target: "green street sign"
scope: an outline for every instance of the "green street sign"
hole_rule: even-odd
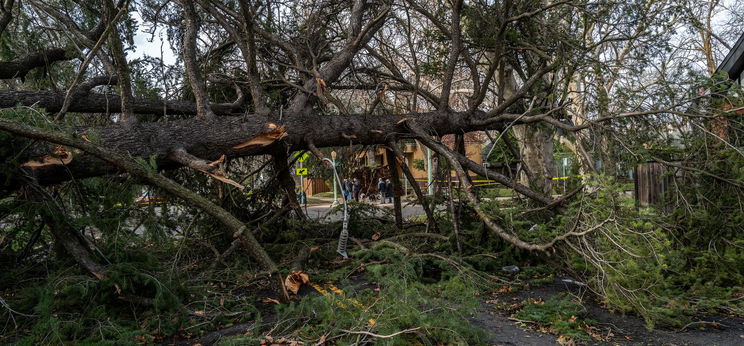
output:
[[[308,168],[296,168],[296,175],[301,176],[307,175],[308,171]]]
[[[294,153],[294,156],[297,157],[297,161],[300,162],[304,162],[309,156],[310,155],[306,152],[302,153],[302,155],[300,155],[301,152],[299,151]]]

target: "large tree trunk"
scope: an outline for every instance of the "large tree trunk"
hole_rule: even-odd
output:
[[[285,116],[285,122],[277,127],[279,119],[275,117],[254,115],[234,117],[195,118],[165,122],[139,123],[126,127],[118,125],[77,129],[76,134],[106,147],[127,153],[132,156],[148,159],[155,156],[159,168],[167,169],[181,166],[168,158],[169,154],[180,148],[197,157],[209,160],[216,160],[223,154],[230,158],[274,153],[277,147],[290,151],[307,149],[310,142],[319,147],[325,147],[349,145],[350,141],[356,144],[386,144],[389,140],[388,133],[398,133],[400,138],[411,137],[410,133],[399,123],[402,119],[414,118],[433,133],[467,132],[482,129],[472,124],[485,115],[480,113],[432,112],[428,113],[396,115],[315,115],[310,122],[303,117]],[[35,169],[35,175],[41,184],[51,184],[70,180],[72,175],[78,179],[117,172],[117,169],[85,154],[73,152],[73,159],[68,165],[49,165]],[[50,145],[39,142],[29,149],[34,156],[43,156],[52,152]],[[251,141],[254,145],[236,149],[235,146]],[[502,124],[493,124],[492,128],[500,128]]]
[[[539,123],[535,124],[530,124],[516,125],[513,127],[514,135],[519,144],[519,148],[521,161],[526,167],[520,171],[520,179],[528,184],[533,190],[541,192],[547,196],[551,196],[553,171],[553,139],[554,129]],[[503,93],[506,99],[511,98],[518,90],[513,71],[510,67],[503,71],[504,88]]]
[[[0,62],[0,79],[24,78],[32,69],[39,67],[45,67],[57,61],[72,60],[75,56],[68,53],[64,48],[52,48],[45,51],[24,56],[15,61],[7,62]]]
[[[399,178],[397,160],[393,151],[391,150],[386,150],[386,154],[388,162],[388,168],[390,172],[393,191],[392,191],[394,206],[394,214],[396,227],[399,229],[402,229],[403,223],[402,211],[401,198],[402,191],[401,191]],[[382,195],[381,198],[385,198]]]
[[[530,187],[535,190],[550,196],[552,189],[553,167],[553,138],[554,130],[540,124],[535,125],[531,124],[513,126],[514,134],[518,141],[520,149],[520,155],[528,170],[533,174],[530,178],[523,170],[520,175],[520,179],[524,182],[529,182]]]
[[[29,107],[34,106],[42,108],[48,112],[55,113],[61,110],[65,96],[64,92],[44,91],[0,91],[0,108],[10,108],[20,105]],[[82,95],[75,95],[67,111],[83,113],[122,113],[120,96],[109,94],[89,93]],[[197,114],[196,106],[193,102],[185,101],[166,101],[154,99],[135,99],[133,103],[132,112],[136,114],[192,115]],[[242,112],[241,109],[232,104],[211,104],[210,107],[215,114],[222,115],[228,115]]]

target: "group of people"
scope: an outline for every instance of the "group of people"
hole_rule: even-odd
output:
[[[353,178],[352,180],[344,179],[342,186],[342,194],[347,201],[353,200],[358,202],[365,197],[361,190],[361,181],[357,178]],[[390,179],[384,180],[380,177],[377,186],[380,204],[387,203],[392,203],[393,195],[393,187]]]

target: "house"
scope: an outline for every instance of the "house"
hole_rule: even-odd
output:
[[[744,32],[734,45],[718,67],[715,73],[717,74],[721,73],[726,75],[731,80],[740,86],[744,86]],[[736,142],[732,144],[740,146],[744,145],[744,141],[736,136],[732,136],[732,131],[737,131],[737,129],[732,129],[728,117],[722,116],[711,121],[710,125],[711,131],[719,137],[729,141]],[[728,102],[723,105],[723,110],[728,111],[734,106]],[[744,114],[744,108],[735,110],[737,114]]]
[[[730,79],[735,81],[740,85],[744,86],[744,33],[743,33],[718,67],[716,73],[725,73]]]
[[[422,187],[426,187],[428,183],[428,177],[427,148],[417,141],[413,140],[403,140],[397,144],[405,156],[407,165],[418,184]],[[479,164],[483,163],[483,149],[488,140],[484,134],[480,132],[471,132],[464,135],[465,155],[471,160]],[[370,166],[387,167],[388,163],[385,146],[381,146],[362,154],[357,157],[361,165]],[[442,139],[442,143],[450,148],[454,148],[455,135],[445,135]],[[403,172],[399,166],[399,177],[403,178]],[[450,173],[455,181],[456,175],[454,171]],[[476,177],[475,173],[470,172],[471,177]]]

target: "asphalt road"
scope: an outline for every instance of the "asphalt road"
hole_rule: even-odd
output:
[[[321,198],[325,203],[308,205],[306,209],[308,217],[315,220],[329,222],[342,220],[343,216],[342,208],[339,212],[328,214],[331,209],[332,198]],[[402,215],[404,219],[410,219],[411,217],[426,215],[421,205],[412,205],[407,201],[403,201]],[[391,213],[393,208],[393,203],[381,204],[377,202],[370,202],[369,204],[377,207],[381,209],[380,214],[384,213],[382,209],[386,209]],[[321,199],[319,198],[313,197],[316,199]]]

